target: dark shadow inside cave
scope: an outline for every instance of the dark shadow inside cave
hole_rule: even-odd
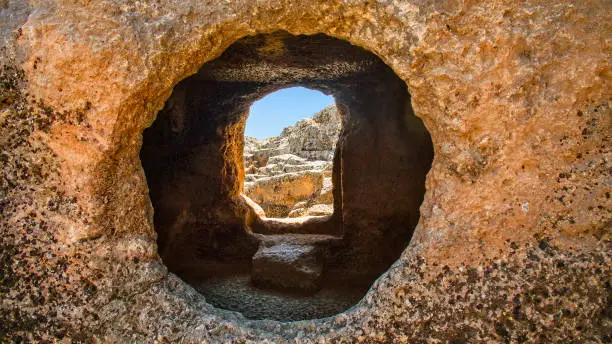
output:
[[[425,178],[434,155],[430,137],[422,122],[414,115],[405,83],[376,56],[347,42],[324,35],[296,36],[284,32],[244,37],[233,44],[218,58],[206,64],[196,73],[178,84],[154,124],[144,132],[141,160],[148,182],[160,255],[168,268],[206,296],[207,301],[217,307],[238,311],[248,318],[287,321],[326,317],[340,312],[355,304],[365,293],[374,280],[396,260],[409,242],[419,218],[419,209],[425,190]],[[269,219],[262,217],[251,200],[243,196],[244,169],[244,128],[250,104],[271,92],[293,86],[302,86],[334,96],[342,125],[333,157],[333,213],[327,216],[302,219]]]

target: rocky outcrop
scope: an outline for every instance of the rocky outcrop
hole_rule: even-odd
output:
[[[294,207],[296,203],[311,200],[319,194],[322,188],[323,180],[323,175],[321,171],[305,171],[299,172],[285,173],[268,177],[267,176],[259,178],[252,182],[245,183],[245,194],[259,204],[265,212],[267,217],[286,217]]]
[[[311,118],[302,119],[293,126],[285,128],[278,137],[259,140],[246,136],[244,152],[245,174],[244,193],[263,208],[267,217],[323,216],[333,213],[333,201],[331,172],[333,165],[332,161],[341,127],[341,120],[335,105],[331,105],[318,112]]]

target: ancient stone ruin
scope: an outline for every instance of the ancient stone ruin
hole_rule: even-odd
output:
[[[341,118],[334,104],[316,113],[313,117],[300,120],[295,125],[283,129],[279,136],[261,140],[245,136],[244,156],[245,160],[245,173],[244,194],[256,202],[267,217],[294,217],[331,215],[333,211],[333,192],[332,171],[334,155],[341,128]]]
[[[522,1],[334,0],[130,1],[0,1],[0,292],[0,342],[154,343],[607,343],[612,332],[610,299],[612,203],[610,48],[612,6],[607,1]],[[335,149],[301,149],[286,132],[287,143],[257,146],[243,137],[250,104],[273,91],[300,85],[334,96],[340,125]],[[326,178],[329,203],[271,206],[267,192],[254,191],[262,170],[271,164],[308,178]],[[331,204],[324,216],[274,218],[270,215],[308,212],[315,204]],[[315,167],[323,156],[331,159],[331,169]],[[269,147],[284,154],[258,154]]]

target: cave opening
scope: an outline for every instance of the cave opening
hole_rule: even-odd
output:
[[[287,321],[326,317],[346,310],[362,298],[374,280],[394,262],[409,243],[419,219],[419,208],[425,192],[425,178],[433,158],[433,146],[425,126],[414,114],[405,83],[377,56],[345,41],[320,34],[308,36],[277,32],[242,38],[226,49],[220,57],[203,65],[198,72],[179,83],[152,125],[144,132],[141,158],[154,211],[154,224],[158,237],[159,253],[169,270],[191,284],[214,306],[240,312],[248,318]],[[332,159],[331,180],[332,212],[328,215],[303,218],[267,218],[257,203],[244,195],[245,169],[245,126],[251,104],[274,91],[298,86],[304,87],[334,96],[340,128]]]
[[[333,158],[341,127],[341,121],[333,98],[318,91],[300,87],[291,87],[274,92],[255,102],[251,105],[245,129],[244,161],[245,165],[244,186],[243,193],[261,208],[257,210],[267,218],[301,218],[313,216],[327,216],[333,214],[333,189],[332,172]]]

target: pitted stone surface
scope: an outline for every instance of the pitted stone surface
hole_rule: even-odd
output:
[[[403,1],[181,1],[137,2],[96,0],[84,3],[64,0],[30,2],[11,0],[2,4],[2,36],[11,46],[2,51],[0,126],[0,246],[0,341],[52,342],[66,339],[74,342],[293,343],[342,342],[391,343],[427,342],[609,342],[612,331],[609,312],[610,276],[610,169],[609,42],[610,3],[605,1]],[[377,54],[408,84],[415,113],[423,119],[434,141],[436,156],[427,179],[427,190],[415,236],[400,259],[377,280],[365,297],[351,309],[327,319],[289,323],[247,320],[239,314],[212,308],[197,291],[166,271],[158,255],[146,182],[138,158],[141,135],[172,91],[172,87],[244,35],[282,30],[300,34],[325,33],[351,42]]]

